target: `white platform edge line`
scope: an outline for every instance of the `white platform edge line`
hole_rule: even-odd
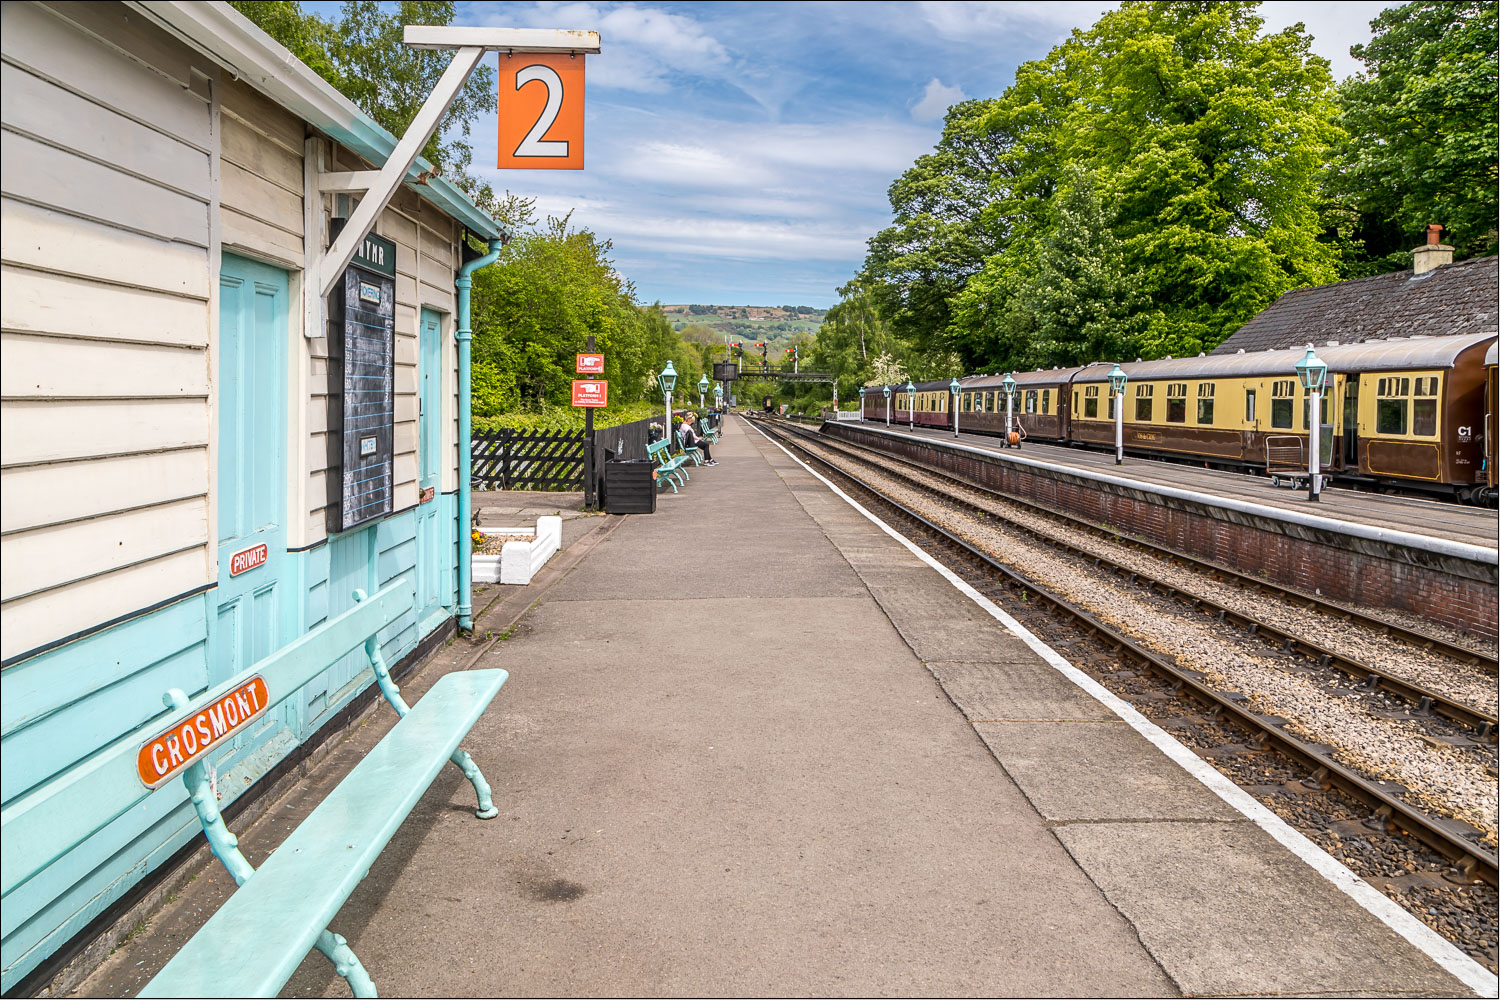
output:
[[[880,529],[911,552],[1013,633],[1061,674],[1105,706],[1235,810],[1249,819],[1379,920],[1481,997],[1496,997],[1500,992],[1500,982],[1488,970],[1332,857],[1176,739],[1068,661],[1030,631],[907,538],[756,427],[758,433]]]

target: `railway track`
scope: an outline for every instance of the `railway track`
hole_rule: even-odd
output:
[[[1312,743],[1287,730],[1284,719],[1254,711],[1244,694],[1218,690],[1202,672],[1173,663],[1086,609],[1005,564],[962,537],[812,449],[845,452],[841,457],[870,466],[870,460],[849,454],[820,437],[761,421],[757,423],[775,438],[857,488],[943,544],[1002,580],[1007,588],[1061,616],[1095,636],[1121,656],[1162,677],[1176,694],[1188,696],[1206,707],[1210,720],[1223,720],[1252,736],[1252,747],[1272,746],[1309,769],[1311,783],[1334,786],[1369,810],[1365,824],[1371,831],[1398,827],[1446,860],[1458,876],[1497,885],[1496,853],[1480,842],[1471,826],[1421,809],[1407,799],[1408,791],[1393,782],[1368,777],[1336,759],[1333,747]],[[1493,732],[1494,718],[1486,716],[1475,721]],[[1419,708],[1429,695],[1416,695]],[[921,488],[935,495],[938,491],[929,485]],[[1075,556],[1081,551],[1075,546],[1069,546]],[[932,471],[918,466],[925,475]]]
[[[920,470],[920,475],[993,497],[999,503],[1018,507],[1110,543],[1204,574],[1216,581],[1227,581],[1239,588],[1279,600],[1405,643],[1416,653],[1439,655],[1495,673],[1496,660],[1470,648],[1353,609],[1258,580],[1217,564],[1147,542],[1115,534],[1071,515],[1053,510],[910,460],[831,440],[795,426],[786,430],[917,487],[937,494],[931,483],[899,469],[898,465]],[[1017,520],[1007,519],[1006,524],[1056,549],[1083,558],[1133,585],[1141,585],[1233,625],[1273,646],[1308,657],[1357,681],[1361,692],[1383,691],[1407,702],[1415,714],[1435,713],[1470,729],[1477,740],[1494,742],[1497,734],[1497,715],[1481,710],[1263,618],[1243,612],[1203,594],[1145,574],[1132,567]],[[974,507],[961,498],[941,493],[946,500]],[[984,516],[997,516],[993,509],[975,508]]]

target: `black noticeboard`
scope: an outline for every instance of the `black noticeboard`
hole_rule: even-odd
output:
[[[726,383],[738,379],[738,365],[733,362],[715,362],[713,365],[713,380]]]
[[[329,299],[329,405],[327,526],[330,533],[344,531],[393,512],[395,243],[374,234],[367,236]]]

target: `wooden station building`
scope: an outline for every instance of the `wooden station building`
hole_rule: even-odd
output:
[[[388,663],[412,658],[451,633],[461,604],[459,557],[460,422],[455,279],[463,262],[464,233],[496,246],[503,228],[419,159],[384,209],[325,314],[307,287],[331,238],[397,140],[226,3],[5,3],[3,10],[3,358],[1,362],[3,498],[0,697],[4,810],[26,809],[28,793],[78,772],[94,753],[161,712],[167,689],[196,693],[224,680],[353,603],[357,587],[371,592],[404,575],[416,590],[416,610],[380,636]],[[3,988],[46,971],[117,915],[135,886],[187,846],[200,829],[181,782],[172,782],[31,877],[3,885]],[[217,792],[226,808],[319,734],[373,681],[364,657],[335,665],[214,758]]]

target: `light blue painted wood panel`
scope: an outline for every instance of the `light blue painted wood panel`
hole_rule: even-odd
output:
[[[0,731],[7,734],[152,665],[162,659],[203,640],[206,634],[205,597],[197,594],[150,615],[144,616],[38,655],[7,668],[0,677]]]

